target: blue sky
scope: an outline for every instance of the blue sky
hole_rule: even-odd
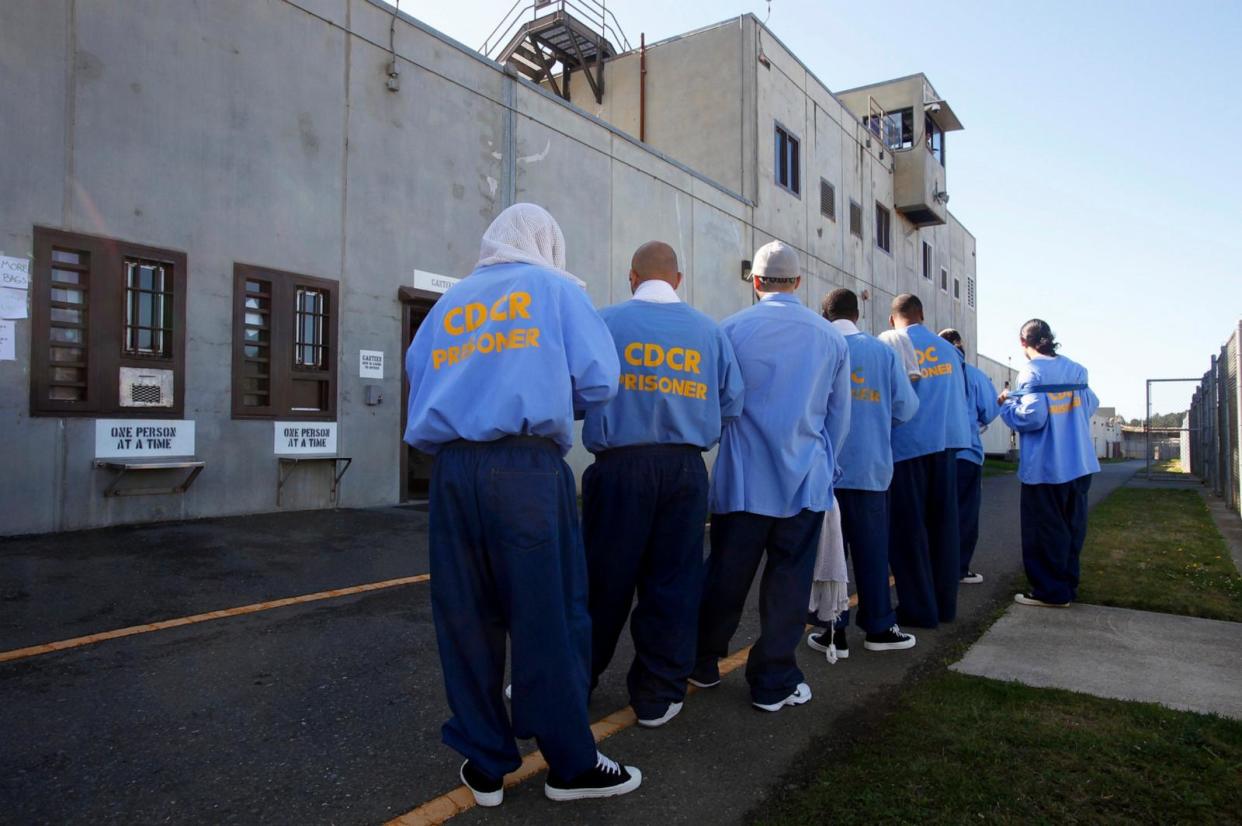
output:
[[[980,352],[1018,366],[1017,327],[1030,316],[1048,319],[1064,346],[1063,353],[1085,364],[1103,404],[1116,406],[1126,418],[1143,416],[1145,377],[1200,376],[1242,315],[1242,139],[1242,3],[1216,2],[958,2],[899,6],[803,0],[773,0],[768,26],[833,90],[923,71],[962,119],[966,131],[949,134],[947,179],[952,211],[978,238]],[[617,0],[609,4],[633,43],[643,31],[654,41],[748,11],[765,17],[764,2]],[[404,1],[400,8],[472,47],[478,47],[511,4],[508,0],[465,0],[436,4]],[[1186,408],[1191,386],[1162,387],[1154,398],[1157,412]]]

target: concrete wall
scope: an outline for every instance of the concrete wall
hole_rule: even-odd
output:
[[[812,275],[805,282],[803,298],[814,307],[829,290],[842,285],[870,295],[863,305],[862,328],[876,334],[888,327],[889,304],[896,293],[913,292],[924,301],[929,328],[956,327],[968,341],[968,355],[974,358],[977,310],[967,305],[968,279],[977,279],[975,238],[949,213],[945,225],[918,229],[894,210],[894,157],[875,141],[846,106],[751,14],[647,46],[647,144],[728,186],[755,203],[756,245],[778,238],[799,248]],[[638,54],[628,53],[607,63],[604,102],[597,104],[584,76],[573,74],[570,86],[573,101],[631,134],[638,134]],[[774,127],[777,121],[799,139],[802,177],[799,196],[775,185]],[[876,202],[888,207],[892,216],[891,252],[876,246]],[[835,186],[835,220],[823,216],[820,207],[820,178]],[[863,237],[849,233],[849,204],[852,199],[862,207]],[[932,280],[922,278],[922,241],[932,244],[934,261]],[[911,78],[909,96],[922,99],[922,79]],[[948,290],[940,289],[940,268],[949,272]],[[960,280],[960,297],[953,298],[954,277]]]
[[[718,319],[750,304],[753,295],[739,268],[757,246],[776,236],[801,248],[812,271],[803,296],[813,302],[838,284],[871,291],[864,325],[882,330],[892,293],[918,286],[909,228],[894,217],[892,257],[847,235],[848,195],[863,199],[865,220],[873,221],[873,200],[892,197],[885,162],[857,148],[858,123],[765,32],[771,71],[753,61],[760,29],[750,16],[701,36],[702,55],[669,51],[656,60],[660,87],[679,78],[703,87],[715,51],[728,52],[724,105],[696,161],[720,173],[719,183],[535,87],[408,17],[398,18],[395,35],[401,90],[385,88],[392,9],[371,0],[130,0],[8,0],[0,5],[0,144],[6,152],[0,179],[0,251],[30,256],[36,224],[185,251],[189,266],[184,418],[197,422],[197,454],[208,466],[187,494],[105,499],[109,473],[93,469],[93,419],[29,416],[30,324],[17,321],[17,361],[0,362],[0,425],[9,436],[8,472],[0,481],[4,534],[66,530],[113,524],[275,510],[277,469],[270,421],[233,420],[230,409],[233,266],[237,261],[339,281],[342,316],[337,340],[339,453],[355,459],[341,489],[342,506],[395,504],[399,496],[402,329],[398,288],[412,285],[414,269],[462,277],[472,269],[483,229],[502,208],[516,199],[540,202],[560,220],[567,239],[569,268],[582,276],[599,306],[628,297],[625,278],[633,247],[654,237],[672,242],[682,259],[685,298]],[[771,185],[771,118],[803,129],[804,198],[782,201]],[[327,506],[331,471],[323,465],[299,468],[284,493],[284,509]],[[958,224],[937,228],[937,252],[959,272],[974,271],[974,239]],[[367,407],[357,365],[361,349],[385,352],[384,403]],[[973,313],[923,288],[932,326],[957,325],[973,344]],[[682,120],[653,113],[652,133],[673,146],[695,143]],[[831,174],[838,186],[838,221],[825,223],[818,213],[818,174]],[[579,471],[588,459],[579,449],[570,458]],[[759,96],[755,117],[737,118]],[[622,89],[620,70],[608,82]]]
[[[985,454],[1004,456],[1012,449],[1016,451],[1018,447],[1018,442],[1013,431],[998,417],[981,436]],[[1012,388],[1016,386],[1017,371],[1005,364],[985,356],[981,355],[977,357],[976,366],[987,375],[998,392],[1002,391],[1007,387]]]
[[[196,421],[198,455],[208,466],[186,495],[104,499],[109,473],[92,469],[94,419],[29,416],[30,322],[17,321],[18,360],[0,363],[0,424],[10,436],[7,473],[0,482],[5,534],[66,530],[99,525],[274,510],[277,473],[270,421],[233,420],[229,411],[233,264],[243,262],[333,279],[340,283],[338,416],[340,454],[355,458],[341,489],[341,505],[394,504],[399,496],[401,313],[397,289],[412,285],[415,268],[461,277],[472,269],[482,231],[513,198],[540,202],[558,216],[567,237],[569,266],[587,280],[598,305],[624,298],[629,255],[637,244],[658,236],[677,245],[687,275],[684,296],[718,318],[750,304],[750,290],[738,274],[754,243],[750,206],[707,179],[680,167],[405,17],[395,27],[401,91],[385,89],[391,10],[369,0],[242,0],[204,4],[181,0],[136,0],[122,9],[105,0],[15,0],[0,5],[0,59],[3,63],[0,186],[13,196],[0,200],[0,251],[30,256],[36,224],[185,251],[189,262],[185,418]],[[328,505],[329,469],[300,467],[284,491],[284,509]],[[383,404],[366,407],[356,365],[360,348],[386,352]]]

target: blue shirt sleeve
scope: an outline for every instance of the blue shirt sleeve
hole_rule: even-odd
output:
[[[744,402],[744,385],[740,368],[731,343],[723,331],[718,331],[717,336],[719,345],[718,354],[718,391],[721,410],[721,419],[724,423],[741,415]]]
[[[1005,424],[1016,432],[1022,433],[1036,431],[1045,426],[1048,414],[1046,401],[1043,393],[1024,394],[1018,400],[1008,399],[1001,410],[1001,417]]]
[[[913,418],[919,407],[919,399],[902,361],[898,357],[891,349],[887,351],[891,375],[892,423],[897,424],[906,422]]]
[[[998,394],[990,379],[981,371],[974,373],[975,379],[975,411],[978,424],[982,426],[986,426],[996,419],[1000,412],[1000,405],[997,400]]]
[[[562,293],[561,333],[572,384],[575,418],[581,419],[588,410],[607,403],[617,395],[620,375],[620,366],[614,341],[605,323],[591,303],[585,291],[570,284]]]

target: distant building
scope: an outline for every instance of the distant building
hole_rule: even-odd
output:
[[[1117,416],[1115,407],[1100,407],[1091,418],[1091,431],[1093,444],[1098,458],[1122,458],[1122,435],[1121,428],[1124,423],[1123,419]]]

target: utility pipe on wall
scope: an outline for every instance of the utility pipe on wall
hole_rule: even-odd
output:
[[[645,82],[647,71],[645,61],[645,32],[640,35],[640,114],[639,135],[640,141],[645,142]]]

